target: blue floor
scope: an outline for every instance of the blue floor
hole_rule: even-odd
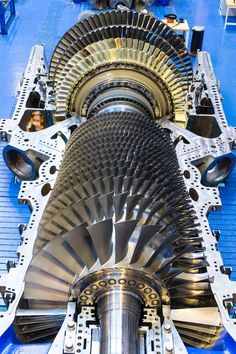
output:
[[[70,0],[16,0],[16,17],[13,22],[7,36],[0,36],[0,118],[6,118],[10,117],[15,101],[18,84],[26,67],[31,48],[35,44],[42,43],[46,44],[46,53],[49,60],[56,43],[63,34],[68,29],[76,22],[81,11],[90,9],[89,3],[76,5]],[[236,77],[235,68],[236,46],[236,27],[229,27],[224,31],[224,18],[218,15],[219,0],[172,0],[170,7],[153,7],[154,15],[162,19],[164,14],[172,12],[176,13],[178,17],[184,17],[189,23],[190,27],[197,25],[205,25],[204,44],[203,49],[210,52],[216,75],[220,81],[224,100],[223,105],[229,124],[236,127]],[[0,156],[0,274],[6,272],[5,259],[17,261],[15,251],[20,239],[17,228],[19,223],[26,223],[29,217],[29,212],[27,206],[18,206],[17,201],[18,185],[14,183],[14,179],[12,175],[6,168]],[[236,168],[229,179],[225,188],[221,189],[223,206],[221,211],[210,214],[210,222],[213,229],[221,229],[219,248],[222,254],[225,266],[233,267],[232,279],[236,281]],[[224,354],[236,354],[236,345],[229,340],[226,341]],[[9,351],[2,349],[7,346],[0,340],[0,353],[12,353],[19,349],[10,346]],[[28,352],[46,353],[46,347],[35,350],[29,350]],[[201,350],[189,349],[189,354],[207,353]],[[207,352],[212,354],[223,353],[223,351],[217,350]],[[0,155],[4,144],[0,143]]]
[[[3,274],[7,272],[6,263],[9,260],[16,263],[17,261],[16,249],[19,244],[20,246],[20,236],[18,230],[18,225],[21,223],[27,223],[29,218],[29,209],[27,205],[23,205],[19,206],[17,201],[17,197],[19,189],[19,184],[14,183],[14,179],[11,172],[7,168],[1,158],[0,163],[0,207],[0,274]],[[2,156],[2,151],[5,144],[0,143],[0,153]],[[0,300],[0,310],[2,304]]]

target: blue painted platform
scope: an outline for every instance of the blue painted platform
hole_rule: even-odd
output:
[[[46,55],[49,60],[56,43],[65,32],[76,22],[81,11],[90,10],[88,2],[75,5],[71,0],[16,0],[16,16],[10,28],[7,36],[0,35],[0,118],[10,118],[15,101],[15,96],[18,88],[18,84],[26,67],[31,48],[35,44],[44,43],[46,47]],[[219,0],[172,0],[169,7],[153,7],[153,11],[156,17],[162,18],[167,13],[176,13],[178,17],[184,17],[189,23],[190,27],[197,25],[205,26],[204,44],[203,49],[210,52],[216,76],[220,80],[224,99],[223,105],[229,124],[236,126],[236,78],[235,67],[236,45],[236,27],[229,27],[224,31],[224,18],[218,15]],[[18,206],[17,199],[19,185],[15,183],[13,175],[8,171],[3,162],[1,156],[4,143],[0,143],[0,274],[6,272],[6,259],[18,262],[15,251],[20,242],[18,231],[18,223],[27,223],[29,217],[29,211],[26,205]],[[236,281],[236,169],[234,169],[225,188],[221,189],[221,194],[223,206],[221,212],[210,213],[210,222],[213,229],[221,229],[219,248],[223,257],[225,266],[233,267],[232,279]],[[10,328],[6,335],[0,339],[0,353],[47,353],[48,346],[19,346]],[[210,351],[188,348],[189,354],[200,354],[204,353],[219,354],[236,354],[236,344],[228,337],[222,348],[222,344]]]

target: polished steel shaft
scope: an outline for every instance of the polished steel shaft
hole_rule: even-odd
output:
[[[103,293],[98,299],[98,314],[100,322],[101,333],[100,348],[100,354],[140,354],[139,345],[138,327],[141,313],[141,299],[135,293],[125,290],[118,289],[120,290],[113,290]]]

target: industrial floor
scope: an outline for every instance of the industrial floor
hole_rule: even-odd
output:
[[[18,86],[26,66],[31,47],[35,44],[45,43],[48,62],[54,47],[59,39],[77,20],[79,15],[82,11],[91,9],[87,2],[76,6],[71,0],[16,0],[16,17],[11,25],[8,36],[0,35],[0,118],[9,118],[13,109]],[[224,109],[230,125],[236,126],[236,79],[235,66],[236,44],[236,27],[229,26],[224,31],[224,17],[219,16],[218,7],[221,0],[172,0],[169,7],[153,7],[153,11],[156,17],[162,18],[165,13],[176,13],[178,17],[183,17],[189,22],[190,28],[195,25],[201,25],[205,26],[204,42],[203,49],[210,52],[215,72],[221,84]],[[16,249],[20,242],[18,231],[18,224],[27,222],[30,214],[27,206],[17,204],[17,197],[19,186],[14,180],[13,176],[6,168],[1,156],[4,145],[3,141],[0,145],[0,274],[6,272],[6,259],[17,261]],[[236,167],[224,187],[221,188],[222,202],[223,206],[221,211],[211,213],[209,217],[212,228],[222,230],[218,246],[223,258],[225,266],[233,268],[231,280],[236,280]],[[11,330],[0,340],[0,353],[14,353],[20,349],[18,345],[10,344],[14,341]],[[213,350],[207,352],[213,354],[227,353],[228,354],[236,354],[236,345],[228,337],[224,345],[224,351],[220,344]],[[26,348],[22,353],[29,353],[33,352],[43,354],[47,352],[48,346],[36,346],[33,351]],[[207,351],[188,348],[189,354],[205,353]],[[0,298],[0,312],[3,306]]]

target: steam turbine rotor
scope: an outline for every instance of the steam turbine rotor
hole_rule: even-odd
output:
[[[192,65],[182,39],[162,21],[144,14],[126,11],[108,11],[85,18],[72,27],[58,43],[52,56],[49,75],[52,82],[55,98],[55,123],[73,116],[83,119],[83,124],[75,128],[68,141],[58,175],[39,224],[31,262],[26,273],[22,304],[32,311],[59,309],[65,314],[68,302],[76,305],[76,315],[84,321],[84,315],[93,312],[95,326],[99,327],[100,354],[140,354],[145,323],[155,323],[155,328],[163,328],[167,342],[166,352],[172,352],[168,328],[172,328],[171,311],[175,322],[175,339],[179,333],[185,343],[201,347],[211,347],[221,334],[221,321],[208,321],[202,326],[201,311],[213,311],[217,318],[216,304],[211,288],[198,219],[181,173],[174,145],[168,132],[161,125],[162,121],[170,120],[181,127],[186,127],[186,97],[192,81]],[[14,324],[21,339],[26,342],[48,341],[54,338],[65,316],[53,314],[42,316],[18,316]],[[160,333],[153,329],[158,343]],[[194,324],[189,317],[190,309],[194,317]]]
[[[186,120],[185,113],[185,97],[192,79],[192,65],[187,51],[181,38],[162,21],[144,14],[127,11],[109,11],[102,13],[96,14],[79,22],[68,31],[59,42],[54,51],[50,66],[50,77],[54,82],[57,110],[55,119],[60,120],[73,112],[86,117],[90,116],[89,106],[94,100],[104,96],[114,96],[114,90],[109,93],[109,88],[126,88],[132,91],[139,92],[149,100],[155,118],[159,119],[166,116],[183,126]]]

